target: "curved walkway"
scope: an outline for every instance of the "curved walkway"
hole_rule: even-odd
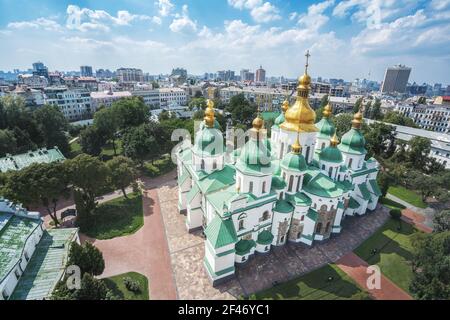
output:
[[[392,282],[381,273],[381,285],[380,289],[369,289],[367,286],[367,280],[370,275],[367,271],[368,264],[351,251],[336,262],[336,265],[353,279],[361,287],[372,295],[372,297],[378,300],[414,300],[411,296]]]
[[[172,300],[177,298],[175,283],[173,278],[163,219],[162,219],[158,195],[155,189],[145,191],[143,198],[144,214],[144,226],[134,234],[109,240],[98,240],[90,238],[80,234],[81,240],[91,242],[102,251],[105,262],[105,269],[100,278],[108,277],[132,271],[138,272],[146,276],[149,280],[149,292],[151,300]]]

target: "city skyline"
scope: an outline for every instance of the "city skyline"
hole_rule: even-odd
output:
[[[22,1],[0,0],[0,40],[6,50],[0,51],[0,70],[29,69],[32,62],[41,60],[52,70],[78,70],[81,65],[114,70],[121,67],[140,68],[151,74],[168,73],[174,67],[185,67],[191,75],[230,69],[237,72],[246,68],[255,71],[261,64],[267,72],[267,76],[283,76],[296,79],[303,67],[303,56],[307,48],[311,50],[313,63],[310,71],[313,76],[348,79],[365,78],[381,82],[387,67],[401,63],[412,68],[410,82],[447,83],[450,66],[450,0],[416,1],[339,1],[329,0],[320,2],[300,1],[223,0],[214,2],[162,0],[146,2],[130,1],[105,2],[67,1],[27,1],[28,11],[19,10]]]

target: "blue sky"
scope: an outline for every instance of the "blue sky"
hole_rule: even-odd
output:
[[[305,52],[308,48],[312,53],[310,71],[313,76],[353,79],[359,77],[381,80],[387,66],[400,63],[413,67],[411,81],[450,84],[450,0],[326,0],[322,1],[288,0],[127,0],[120,1],[100,0],[91,1],[40,0],[0,0],[0,70],[28,69],[34,61],[41,60],[52,70],[77,70],[80,65],[90,64],[95,68],[139,67],[152,74],[167,73],[174,67],[186,67],[190,73],[199,74],[225,69],[239,70],[243,68],[255,69],[262,64],[269,75],[295,77],[302,73]]]

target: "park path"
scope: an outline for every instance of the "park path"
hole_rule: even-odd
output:
[[[367,263],[352,252],[350,252],[339,259],[335,264],[348,275],[361,287],[368,292],[377,300],[414,300],[411,296],[392,282],[381,273],[381,289],[367,289],[367,280],[370,275],[366,273],[368,265]]]
[[[80,233],[81,242],[87,241],[91,242],[102,251],[105,262],[105,269],[100,278],[108,277],[132,271],[141,273],[149,279],[149,292],[151,300],[173,300],[177,298],[175,283],[173,278],[171,262],[160,207],[158,196],[156,189],[152,189],[144,192],[143,200],[144,218],[144,226],[134,234],[128,236],[115,238],[110,240],[99,240],[90,238]]]
[[[432,220],[435,213],[435,210],[431,208],[424,209],[416,207],[405,201],[391,194],[386,195],[387,198],[396,202],[406,207],[406,209],[402,210],[402,220],[413,225],[418,229],[426,233],[430,233],[433,231],[432,224]]]

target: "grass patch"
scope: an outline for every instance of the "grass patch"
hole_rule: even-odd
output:
[[[342,300],[351,300],[370,299],[370,295],[361,289],[354,281],[335,265],[330,264],[309,273],[305,275],[287,282],[278,285],[250,296],[249,299],[264,300]],[[334,278],[329,282],[329,277]]]
[[[70,156],[71,158],[75,158],[77,156],[82,153],[81,144],[80,146],[79,140],[76,141],[70,144]]]
[[[420,195],[414,191],[410,190],[407,189],[401,186],[392,186],[388,189],[388,193],[389,193],[407,202],[416,207],[421,208],[427,208],[427,204],[423,202]]]
[[[410,240],[415,236],[416,233],[420,232],[411,225],[403,221],[397,221],[390,218],[384,226],[357,248],[354,252],[370,265],[378,265],[384,275],[404,290],[409,293],[409,286],[413,277],[411,262],[413,258],[413,247]],[[375,248],[377,253],[372,253]]]
[[[175,168],[175,165],[172,160],[170,156],[171,155],[166,155],[161,158],[157,160],[154,161],[153,164],[151,162],[147,162],[144,164],[143,171],[144,174],[149,177],[156,177],[165,174],[169,172]]]
[[[119,275],[103,279],[103,280],[109,289],[112,290],[115,296],[122,300],[149,300],[148,285],[148,279],[143,275],[139,273],[133,272],[123,274]],[[128,277],[139,283],[140,291],[136,293],[128,290],[125,286],[123,279],[126,277]]]
[[[80,231],[90,237],[102,240],[111,239],[117,237],[133,234],[134,233],[143,226],[144,222],[143,216],[142,197],[140,194],[128,193],[129,200],[123,197],[117,198],[99,205],[96,210],[95,210],[91,221],[84,226]]]
[[[114,149],[112,143],[113,142],[109,143],[104,147],[102,149],[101,156],[111,157],[111,158],[115,156],[114,153]],[[117,155],[122,155],[123,153],[123,145],[122,140],[118,139],[115,142],[116,149]]]
[[[390,199],[384,197],[380,199],[380,201],[382,204],[390,209],[398,209],[402,210],[406,208],[406,207],[401,204],[398,203]]]

